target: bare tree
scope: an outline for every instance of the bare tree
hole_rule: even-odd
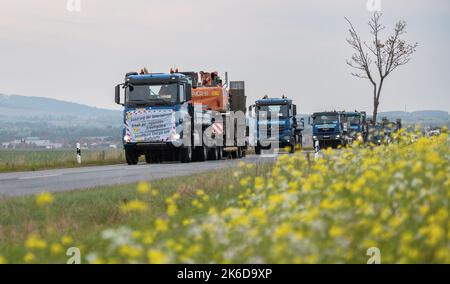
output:
[[[416,51],[418,43],[411,44],[401,39],[401,36],[406,33],[406,29],[407,25],[405,21],[398,21],[395,26],[393,34],[384,41],[380,39],[380,33],[386,28],[380,23],[381,13],[375,12],[370,19],[368,24],[373,41],[369,43],[362,41],[350,20],[345,18],[350,26],[349,32],[351,37],[346,40],[354,50],[351,60],[347,60],[347,64],[351,67],[357,70],[357,72],[352,73],[353,76],[369,80],[373,87],[373,102],[374,106],[373,113],[373,123],[376,123],[381,92],[386,77],[399,67],[408,63],[411,59],[412,54]]]

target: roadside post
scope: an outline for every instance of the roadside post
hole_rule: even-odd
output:
[[[77,157],[77,163],[80,164],[81,164],[81,147],[80,143],[78,143],[76,144],[77,150],[76,149]]]
[[[318,140],[317,139],[314,143],[314,158],[317,159],[319,157],[320,145]]]

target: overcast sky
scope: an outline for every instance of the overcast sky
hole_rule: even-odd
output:
[[[345,39],[348,35],[348,27],[343,16],[349,17],[365,38],[369,39],[367,23],[370,13],[366,7],[367,0],[284,0],[129,0],[81,0],[81,12],[69,12],[66,8],[67,0],[0,0],[0,93],[48,97],[101,107],[114,108],[114,86],[122,82],[125,73],[145,66],[154,72],[167,72],[173,65],[188,71],[213,70],[228,71],[231,80],[245,80],[250,103],[266,94],[277,96],[284,94],[295,99],[300,113],[336,109],[365,109],[372,112],[371,89],[367,81],[351,77],[349,68],[344,62],[353,54]],[[382,95],[380,110],[406,110],[436,109],[450,111],[450,31],[450,0],[382,0],[383,23],[387,26],[386,33],[390,32],[396,20],[402,19],[408,22],[407,40],[419,42],[420,46],[412,61],[389,77]]]

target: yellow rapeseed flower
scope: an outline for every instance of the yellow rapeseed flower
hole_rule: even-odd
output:
[[[140,212],[145,212],[148,208],[147,203],[144,202],[139,200],[132,200],[130,201],[125,203],[120,206],[120,211],[123,213]]]
[[[7,264],[7,262],[6,258],[0,255],[0,265],[5,264]]]
[[[28,238],[25,243],[25,247],[29,249],[44,249],[47,247],[47,243],[36,234],[31,234]]]
[[[168,223],[167,221],[160,218],[157,218],[155,221],[155,229],[160,232],[164,232],[168,230]]]
[[[51,254],[56,255],[58,255],[62,253],[63,252],[63,248],[61,244],[57,243],[55,243],[50,246],[50,250]]]
[[[25,254],[24,259],[23,257],[24,262],[29,263],[31,263],[35,261],[36,260],[36,256],[31,252],[29,252]]]
[[[37,195],[36,200],[36,204],[41,207],[46,206],[53,203],[54,199],[53,195],[51,193],[47,192],[44,192]]]
[[[119,247],[119,251],[120,255],[132,260],[138,258],[140,255],[141,257],[142,249],[139,247],[126,244],[123,245]]]
[[[336,226],[332,226],[329,230],[329,234],[332,238],[341,237],[343,235],[344,231],[342,228]]]
[[[168,258],[162,251],[154,249],[152,249],[147,252],[147,256],[149,264],[167,264],[168,262]]]
[[[63,236],[61,239],[61,243],[64,245],[69,246],[67,245],[71,245],[73,244],[73,240],[72,237],[71,237],[67,235]]]
[[[146,182],[139,182],[137,186],[137,191],[138,193],[143,195],[148,193],[150,191],[150,187],[148,183]]]

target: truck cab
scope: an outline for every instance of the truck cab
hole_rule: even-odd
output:
[[[347,141],[345,137],[346,131],[344,123],[345,117],[342,112],[334,111],[329,112],[319,112],[313,113],[312,117],[313,146],[317,140],[318,141],[321,149],[322,148],[330,147],[335,148],[341,145],[345,145]]]
[[[165,161],[180,161],[186,163],[194,161],[219,160],[223,157],[240,158],[244,157],[247,149],[247,127],[245,117],[246,108],[245,81],[231,81],[228,88],[228,75],[224,85],[216,72],[180,72],[172,70],[168,73],[149,74],[146,69],[142,69],[140,73],[132,72],[126,74],[124,83],[117,85],[115,91],[115,101],[124,107],[123,124],[123,143],[127,164],[136,165],[143,154],[147,163],[157,163]]]
[[[366,141],[368,132],[368,130],[366,112],[361,112],[356,111],[352,112],[344,112],[344,123],[347,123],[348,127],[348,134],[352,140],[363,139],[361,140]]]
[[[296,106],[291,99],[284,98],[270,98],[266,97],[256,101],[254,106],[256,118],[256,141],[255,150],[256,154],[261,154],[261,149],[269,149],[278,144],[278,148],[290,147],[290,151],[291,153],[295,152],[297,145],[301,146],[302,140],[302,131],[304,127],[304,123],[302,119],[299,123],[297,120],[297,111]]]
[[[180,159],[183,162],[189,162],[192,157],[192,141],[183,139],[183,120],[192,118],[192,106],[190,102],[192,94],[192,83],[188,76],[181,74],[140,74],[133,72],[126,74],[124,83],[116,86],[115,93],[115,102],[124,106],[123,119],[123,145],[127,163],[131,165],[137,164],[140,156],[145,155],[146,163],[162,161],[164,159],[176,160]]]

